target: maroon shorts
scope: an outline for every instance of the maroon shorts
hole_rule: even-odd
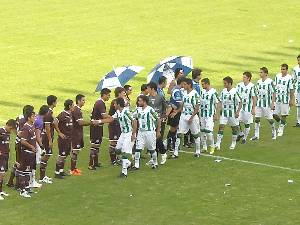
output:
[[[70,155],[71,150],[72,146],[72,140],[70,139],[64,139],[58,138],[58,142],[59,156],[65,157],[69,155]]]
[[[108,125],[109,133],[109,140],[111,141],[115,140],[116,141],[118,140],[121,134],[121,129],[119,123],[112,123]]]
[[[54,153],[53,152],[52,148],[49,147],[49,141],[47,137],[43,137],[42,140],[42,144],[45,151],[45,155],[50,156]]]
[[[73,133],[72,138],[72,146],[73,150],[80,150],[84,148],[84,142],[83,135],[79,133]]]
[[[7,171],[8,169],[8,162],[9,156],[7,155],[0,155],[0,173],[3,173]]]
[[[36,158],[36,154],[35,153],[28,150],[21,150],[20,153],[19,165],[18,169],[23,172],[31,172],[34,167],[35,162]]]
[[[90,140],[91,144],[100,145],[102,143],[103,133],[103,126],[92,126],[91,124],[90,129]]]
[[[20,143],[16,143],[15,145],[16,157],[16,162],[19,162],[20,157],[21,145]]]

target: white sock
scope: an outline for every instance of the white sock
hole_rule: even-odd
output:
[[[126,175],[127,175],[127,167],[128,163],[127,160],[129,159],[122,159],[122,173]]]
[[[250,126],[249,128],[245,128],[244,133],[244,138],[246,141],[249,134],[250,130]]]
[[[244,133],[240,128],[239,135],[240,136],[244,136],[245,134]]]
[[[300,125],[300,106],[297,106],[297,123],[299,123]]]
[[[222,141],[223,135],[224,134],[219,134],[218,132],[217,137],[216,145],[220,145]]]
[[[33,172],[29,173],[29,178],[30,176],[29,183],[29,187],[32,187],[33,185],[33,173],[31,173]]]
[[[236,145],[237,136],[239,135],[232,135],[232,145]]]
[[[269,125],[271,125],[272,134],[276,133],[276,129],[275,122]]]
[[[195,146],[196,154],[200,154],[201,152],[200,141],[200,137],[198,137],[194,139],[195,141]]]
[[[180,138],[176,138],[175,146],[174,153],[172,153],[176,156],[180,155],[179,154],[179,150],[180,142],[181,142]]]
[[[202,146],[207,146],[207,141],[206,143],[207,136],[205,132],[201,132],[200,134],[200,138],[201,140]]]
[[[153,163],[156,167],[158,164],[157,157],[157,153],[154,149],[154,153],[151,155],[153,162]]]
[[[213,133],[211,132],[209,133],[207,133],[207,138],[210,146],[213,147],[214,147],[214,140]]]
[[[140,154],[142,153],[138,152],[135,152],[135,167],[138,168],[140,167]]]
[[[260,134],[260,121],[259,123],[255,123],[254,132],[255,130],[255,137],[259,138]],[[275,128],[275,125],[274,126]]]

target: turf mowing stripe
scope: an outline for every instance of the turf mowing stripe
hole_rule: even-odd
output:
[[[285,170],[297,172],[300,172],[300,169],[296,169],[292,168],[279,166],[275,165],[271,165],[271,164],[255,162],[244,160],[231,158],[220,156],[205,154],[202,153],[201,155],[203,156],[215,158],[220,159],[226,160],[240,162],[255,165],[266,166],[264,167],[275,168]],[[183,150],[179,152],[183,152],[182,153],[194,154],[194,152],[184,151]]]

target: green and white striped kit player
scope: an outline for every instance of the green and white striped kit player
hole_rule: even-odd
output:
[[[256,94],[257,98],[256,106],[258,107],[267,108],[271,108],[273,95],[275,91],[273,80],[269,78],[268,78],[265,80],[259,79],[256,84],[255,87],[257,95]]]
[[[244,82],[242,82],[238,84],[236,88],[237,88],[238,95],[240,96],[242,104],[242,110],[246,112],[251,112],[253,107],[254,102],[253,101],[253,96],[255,96],[255,89],[254,84],[250,82],[249,84],[245,85]]]
[[[287,74],[286,76],[282,76],[281,72],[280,74],[277,74],[274,81],[276,97],[276,103],[278,103],[289,104],[290,98],[290,92],[293,88],[294,90],[293,84],[293,80],[291,75]]]
[[[216,111],[215,105],[219,102],[218,95],[218,94],[214,88],[212,88],[209,90],[202,89],[200,99],[200,118],[204,118],[213,117]]]
[[[192,90],[189,94],[185,94],[183,98],[183,112],[181,112],[185,115],[192,115],[196,106],[199,102],[200,97],[198,93],[194,90]]]
[[[233,117],[234,119],[236,112],[237,112],[240,101],[240,97],[238,93],[236,88],[232,88],[229,92],[226,88],[224,88],[221,93],[220,98],[221,104],[222,102],[221,116],[226,118],[231,117]]]
[[[300,66],[298,65],[293,68],[293,81],[294,85],[295,93],[296,106],[299,107],[300,107]],[[299,122],[300,124],[300,121]]]
[[[117,111],[112,117],[116,119],[118,119],[122,134],[123,133],[128,133],[132,131],[132,119],[133,121],[132,115],[129,109],[126,106],[121,112],[117,110]]]
[[[134,113],[134,117],[138,120],[139,124],[139,131],[155,131],[156,129],[156,124],[158,119],[158,115],[152,107],[148,106],[144,109],[141,107],[137,107],[136,111]]]

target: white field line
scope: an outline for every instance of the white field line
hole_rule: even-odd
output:
[[[237,162],[249,164],[255,165],[272,168],[278,169],[291,171],[296,172],[300,172],[300,169],[298,169],[286,167],[275,165],[264,163],[255,162],[246,160],[238,159],[231,158],[222,156],[212,155],[201,153],[201,156],[209,157],[213,158],[220,159]],[[194,152],[187,151],[181,150],[180,151],[180,152],[188,154],[194,154]],[[107,136],[102,138],[108,140]],[[90,135],[86,135],[84,136],[88,136]]]
[[[250,161],[238,159],[230,158],[221,156],[205,154],[202,153],[201,155],[207,157],[211,157],[213,158],[226,160],[231,161],[239,162],[249,164],[262,166],[266,167],[279,169],[291,171],[298,172],[300,172],[300,169],[296,169],[287,167],[280,166],[268,164],[266,163],[262,163]],[[183,150],[179,152],[181,152],[190,154],[194,154],[194,152],[184,151]]]

